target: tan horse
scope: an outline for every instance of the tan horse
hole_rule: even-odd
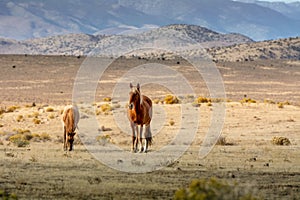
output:
[[[64,144],[64,148],[65,152],[68,148],[69,145],[69,151],[72,151],[73,148],[74,136],[76,133],[75,131],[77,127],[77,125],[79,121],[79,114],[77,106],[71,105],[65,107],[62,116],[62,118],[64,130],[64,135],[63,140]]]
[[[128,112],[128,116],[132,130],[132,152],[137,152],[138,150],[138,142],[140,142],[140,152],[147,152],[148,150],[148,145],[152,145],[152,136],[150,128],[150,124],[152,116],[152,103],[151,99],[144,95],[141,95],[140,89],[140,85],[138,83],[136,87],[135,87],[130,83],[131,92],[129,93],[130,99],[129,97]],[[145,146],[143,147],[142,135],[143,131],[143,127],[145,124],[145,134],[144,132],[145,140]],[[140,131],[138,127],[138,126],[140,126]]]

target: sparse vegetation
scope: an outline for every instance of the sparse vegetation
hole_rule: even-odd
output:
[[[101,111],[103,112],[107,112],[112,111],[112,106],[109,104],[102,104],[100,107]]]
[[[172,118],[170,121],[169,119],[169,125],[172,126],[176,123],[175,122]]]
[[[3,200],[14,200],[18,199],[17,195],[13,193],[10,193],[4,190],[1,190],[0,188],[0,198]]]
[[[231,185],[225,182],[218,180],[214,178],[209,178],[211,179],[205,179],[193,180],[190,184],[188,188],[183,188],[176,191],[174,198],[176,200],[208,200],[215,199],[230,200],[235,199],[252,200],[259,199],[256,197],[251,193],[246,191],[245,189],[239,188],[237,184]]]
[[[29,141],[25,138],[23,134],[20,134],[18,133],[9,137],[9,141],[18,147],[25,147],[29,145]]]
[[[164,98],[164,103],[167,104],[175,104],[179,103],[179,99],[177,97],[170,94],[168,95]]]
[[[291,143],[289,139],[285,137],[281,137],[275,136],[274,138],[273,136],[272,143],[275,145],[282,145],[287,146],[291,144]]]
[[[11,106],[7,108],[6,111],[7,113],[12,112],[13,112],[19,108],[19,106]]]
[[[18,115],[16,118],[17,123],[18,122],[20,122],[24,121],[24,116],[22,115]]]
[[[284,108],[284,104],[281,102],[278,103],[278,108]]]
[[[97,136],[96,140],[97,140],[99,144],[104,146],[108,143],[112,143],[111,136],[109,135],[101,135]]]
[[[244,98],[239,102],[244,103],[257,103],[257,101],[253,99],[249,98]]]
[[[9,137],[8,140],[12,143],[18,147],[24,147],[28,145],[29,145],[29,141],[39,142],[40,141],[47,141],[51,140],[51,138],[49,134],[45,133],[38,134],[36,133],[31,133],[31,131],[27,129],[14,129],[14,134]]]
[[[44,110],[47,112],[54,112],[54,108],[50,107],[48,107]]]
[[[41,120],[37,118],[35,118],[32,120],[34,124],[41,124]]]
[[[111,97],[107,97],[103,98],[103,101],[107,102],[111,102],[112,98],[111,100]]]
[[[211,99],[209,98],[204,97],[200,96],[199,97],[195,99],[195,102],[199,104],[203,103],[207,103],[211,102]]]

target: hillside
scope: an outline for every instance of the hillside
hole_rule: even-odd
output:
[[[300,60],[300,37],[296,37],[294,38],[289,38],[276,40],[272,40],[260,42],[240,44],[226,47],[215,47],[207,49],[208,53],[212,55],[213,59],[217,61],[249,61],[261,59],[291,59]]]
[[[248,42],[252,42],[251,38],[238,34],[221,34],[199,26],[185,25],[171,25],[145,32],[127,35],[113,35],[109,36],[99,35],[96,36],[84,34],[70,34],[20,41],[3,39],[1,42],[0,53],[5,54],[14,54],[19,53],[49,55],[87,55],[91,53],[99,55],[110,55],[109,48],[111,48],[115,50],[125,48],[126,51],[129,47],[134,48],[156,47],[167,48],[171,46],[177,48],[178,47],[192,45],[196,43],[200,43],[204,47],[226,46]],[[161,42],[162,40],[172,42],[172,44],[167,44],[164,47]]]

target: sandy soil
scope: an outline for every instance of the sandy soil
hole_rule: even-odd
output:
[[[1,73],[0,78],[1,109],[3,112],[0,117],[0,190],[15,194],[21,199],[172,199],[176,190],[182,187],[187,187],[192,179],[216,177],[232,184],[236,182],[241,190],[249,190],[265,199],[297,199],[300,195],[300,136],[300,95],[299,88],[300,82],[299,61],[262,61],[239,63],[217,63],[223,79],[227,97],[231,101],[226,103],[226,115],[221,135],[227,141],[220,145],[215,145],[212,151],[204,158],[198,158],[198,151],[209,128],[215,104],[211,106],[204,103],[199,107],[194,107],[190,99],[184,98],[181,104],[154,104],[154,114],[153,123],[154,143],[148,155],[158,150],[169,143],[181,126],[180,108],[184,104],[187,111],[196,110],[199,114],[199,126],[193,143],[183,156],[162,169],[147,173],[138,174],[123,172],[109,168],[93,157],[76,136],[74,152],[64,152],[62,142],[62,125],[60,120],[62,108],[72,100],[72,90],[76,74],[84,58],[57,56],[0,56]],[[125,130],[121,130],[113,117],[117,113],[126,115],[123,102],[104,102],[103,98],[111,95],[115,80],[131,68],[149,62],[144,60],[121,60],[115,62],[103,76],[98,87],[95,101],[89,106],[96,109],[96,118],[100,123],[99,135],[104,134],[99,138],[99,145],[113,143],[129,153],[131,136]],[[208,91],[200,76],[195,73],[183,61],[160,61],[181,71],[196,89],[197,94],[206,96]],[[28,129],[33,136],[26,147],[18,147],[9,141],[9,137]],[[143,93],[154,99],[159,99],[170,93],[165,89],[151,84],[142,88]],[[287,137],[292,145],[285,146],[271,144],[274,136]],[[256,100],[256,103],[240,103],[244,96]],[[101,111],[102,104],[109,104],[113,110]],[[81,113],[83,122],[91,113],[86,110]],[[291,105],[285,103],[281,109],[276,102],[287,102]],[[166,114],[160,118],[154,116],[159,116],[163,110]],[[41,137],[50,136],[49,140]],[[170,120],[175,123],[170,126]],[[13,112],[6,112],[11,108]]]

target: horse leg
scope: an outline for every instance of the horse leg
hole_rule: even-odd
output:
[[[149,146],[148,141],[150,141],[152,136],[151,135],[150,124],[146,126],[145,135],[145,142],[144,151],[142,152],[147,153],[148,149],[148,144]]]
[[[136,151],[135,147],[136,139],[137,139],[135,133],[135,125],[132,121],[131,123],[132,133],[132,147],[131,151],[134,152]]]
[[[140,153],[143,152],[143,148],[142,135],[143,129],[143,125],[141,125],[140,128],[139,138],[140,146],[140,152],[139,150]]]
[[[139,132],[138,125],[135,125],[136,131],[136,138],[134,146],[135,144],[135,152],[139,151],[138,150],[138,146],[139,136]]]
[[[67,143],[66,139],[67,139],[66,131],[66,127],[64,125],[64,130],[63,143],[64,143],[63,147],[66,152],[67,149]]]

